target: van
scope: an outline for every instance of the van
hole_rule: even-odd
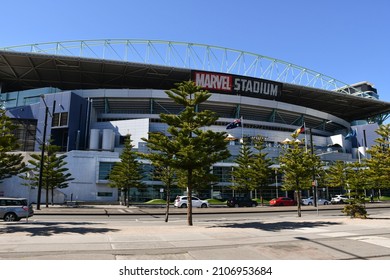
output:
[[[23,218],[27,218],[33,216],[34,211],[31,204],[29,206],[27,199],[23,198],[0,197],[0,219],[2,219],[7,222],[18,221]]]

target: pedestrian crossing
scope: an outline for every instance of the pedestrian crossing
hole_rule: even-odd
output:
[[[301,227],[303,228],[298,228],[293,230],[294,232],[298,232],[306,234],[316,234],[320,236],[323,236],[333,238],[342,237],[348,239],[346,240],[350,240],[362,242],[387,248],[390,248],[390,238],[381,236],[371,235],[366,236],[352,232],[342,231],[332,231],[325,229],[319,228]]]
[[[354,240],[364,242],[371,244],[376,245],[383,247],[390,248],[390,238],[383,237],[379,236],[359,236],[355,237],[351,237],[347,239]]]

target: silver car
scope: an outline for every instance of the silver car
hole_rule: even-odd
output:
[[[18,198],[0,197],[0,219],[4,219],[3,220],[8,222],[13,221],[18,221],[22,218],[32,217],[34,212],[31,203],[29,206],[26,198]]]
[[[305,205],[312,205],[316,204],[314,203],[314,199],[312,196],[307,198],[302,199],[302,204]],[[321,198],[317,199],[318,205],[326,205],[331,204],[331,202],[325,199]]]

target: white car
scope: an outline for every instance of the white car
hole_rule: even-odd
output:
[[[304,199],[302,199],[302,204],[305,205],[312,205],[316,204],[314,203],[314,199],[312,196]],[[325,199],[321,198],[317,199],[318,205],[327,205],[331,203],[331,202]]]
[[[337,204],[348,203],[346,202],[350,199],[347,196],[343,195],[336,195],[331,198],[331,203],[333,204]]]
[[[177,196],[174,203],[174,206],[180,208],[187,208],[188,203],[187,198],[187,196]],[[207,201],[199,199],[199,198],[192,196],[192,207],[205,208],[209,207],[209,203]]]

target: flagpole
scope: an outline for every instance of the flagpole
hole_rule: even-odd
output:
[[[242,144],[244,142],[243,135],[243,128],[244,126],[243,121],[243,117],[241,116],[240,120],[241,118],[241,134]]]
[[[305,137],[305,143],[306,153],[308,149],[307,143],[307,139],[306,128],[305,122],[303,122]]]

